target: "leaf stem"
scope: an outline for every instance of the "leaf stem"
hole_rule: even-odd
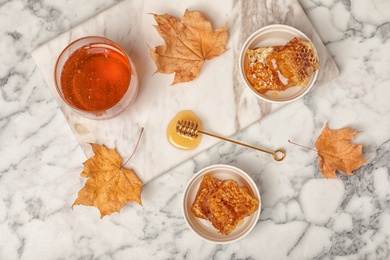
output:
[[[293,142],[290,140],[288,140],[289,143],[299,146],[303,148],[307,148],[306,149],[314,151],[318,153],[318,151],[317,150],[303,145]]]
[[[130,156],[127,160],[122,166],[123,167],[128,163],[135,153],[136,151],[142,136],[144,129],[144,127],[142,127],[140,133],[135,147],[132,154]]]

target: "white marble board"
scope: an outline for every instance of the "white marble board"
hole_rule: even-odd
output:
[[[165,135],[166,128],[169,122],[179,111],[188,109],[192,110],[202,118],[206,130],[226,136],[231,135],[257,121],[281,107],[281,106],[262,102],[245,88],[238,71],[238,59],[241,46],[251,33],[268,24],[284,24],[292,26],[304,32],[313,42],[319,55],[321,67],[314,89],[320,85],[333,79],[338,75],[338,69],[303,10],[297,1],[234,1],[230,0],[225,2],[224,6],[218,6],[216,2],[204,0],[198,1],[152,1],[126,0],[90,19],[34,50],[32,55],[85,154],[88,158],[93,155],[88,142],[103,144],[110,148],[116,148],[125,160],[133,151],[140,129],[144,127],[145,131],[137,151],[127,166],[133,168],[144,183],[149,181],[184,161],[215,144],[219,140],[204,136],[201,144],[197,149],[190,151],[178,150],[169,144]],[[65,105],[56,92],[53,79],[53,72],[56,59],[63,48],[76,39],[90,35],[101,35],[116,41],[124,48],[134,61],[140,80],[140,91],[135,103],[119,116],[108,120],[90,120],[78,115]],[[198,78],[191,82],[170,86],[174,75],[153,74],[156,68],[149,55],[148,45],[154,47],[164,43],[153,26],[155,22],[152,13],[160,14],[167,13],[180,18],[186,9],[203,12],[211,21],[214,29],[223,26],[227,21],[229,34],[228,51],[219,57],[205,63]],[[267,147],[272,150],[281,147]],[[252,5],[249,9],[246,5]]]

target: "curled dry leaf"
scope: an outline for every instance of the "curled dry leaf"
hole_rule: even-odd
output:
[[[227,25],[213,31],[210,21],[200,12],[186,10],[184,15],[181,21],[175,17],[168,14],[158,15],[153,15],[157,23],[155,27],[160,35],[164,40],[166,45],[158,46],[154,49],[149,46],[151,56],[157,67],[156,72],[164,73],[168,74],[175,73],[175,77],[172,85],[177,83],[190,81],[196,78],[200,74],[200,70],[205,60],[210,60],[222,54],[226,51],[225,47],[228,40]]]
[[[353,131],[349,128],[345,128],[334,130],[329,129],[327,123],[315,144],[318,151],[320,172],[327,178],[336,178],[336,170],[339,170],[349,175],[352,175],[352,171],[357,169],[366,161],[362,159],[362,145],[357,145],[350,143],[359,131]]]
[[[72,206],[77,205],[93,206],[98,208],[101,214],[101,218],[114,212],[119,212],[122,207],[128,202],[136,202],[142,205],[141,197],[142,187],[142,183],[133,170],[122,167],[122,159],[116,149],[109,149],[105,146],[92,143],[92,149],[95,155],[84,162],[84,169],[80,176],[88,178],[84,187],[79,191],[78,196]]]

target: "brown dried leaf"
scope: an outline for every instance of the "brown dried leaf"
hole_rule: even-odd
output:
[[[357,169],[366,161],[362,159],[362,145],[351,144],[350,142],[359,131],[353,131],[349,128],[345,128],[334,130],[329,129],[327,123],[315,144],[318,151],[320,172],[327,178],[336,178],[336,170],[339,170],[349,175],[352,175],[352,171]]]
[[[166,45],[157,46],[155,50],[149,46],[151,56],[157,67],[155,73],[159,72],[168,74],[175,73],[175,77],[172,85],[177,83],[190,81],[196,78],[200,74],[200,70],[205,60],[209,60],[222,54],[226,51],[225,47],[228,40],[227,28],[227,24],[221,28],[213,30],[210,21],[200,12],[186,10],[181,21],[175,17],[168,14],[158,15],[153,15],[157,23],[155,27],[160,35],[164,40]]]
[[[78,196],[72,206],[77,205],[94,206],[98,208],[101,214],[101,218],[114,212],[119,212],[122,207],[128,202],[136,202],[142,205],[141,197],[142,187],[142,183],[133,170],[122,167],[122,159],[119,155],[116,149],[109,149],[105,146],[92,143],[92,149],[95,155],[84,162],[84,169],[80,176],[88,178],[84,187],[79,191]]]

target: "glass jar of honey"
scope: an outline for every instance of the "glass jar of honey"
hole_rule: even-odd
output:
[[[58,92],[63,101],[74,110],[86,117],[93,119],[106,119],[116,116],[132,103],[135,99],[138,93],[138,79],[134,65],[130,58],[122,48],[116,43],[106,38],[98,36],[88,36],[77,40],[69,44],[62,52],[57,60],[54,73],[55,84]]]

